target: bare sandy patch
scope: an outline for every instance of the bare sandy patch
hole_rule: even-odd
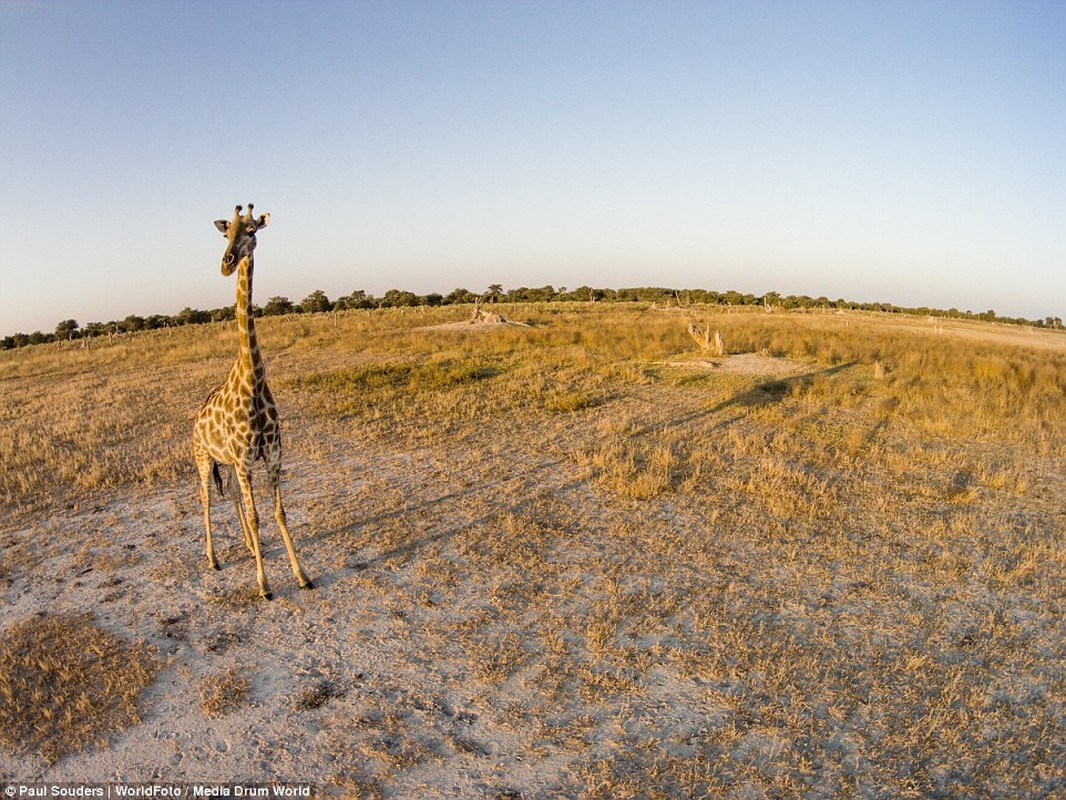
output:
[[[702,371],[728,374],[780,378],[796,376],[812,370],[815,366],[813,361],[769,356],[753,353],[738,354],[714,358],[697,358],[665,361],[670,366]]]
[[[497,314],[488,314],[479,319],[466,320],[423,327],[417,330],[436,330],[451,331],[480,332],[510,327],[521,328],[528,328],[533,327],[528,323],[514,321]]]

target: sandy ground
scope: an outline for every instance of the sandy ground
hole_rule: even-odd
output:
[[[752,353],[745,353],[716,358],[690,358],[686,360],[676,360],[665,362],[670,366],[702,371],[757,376],[772,379],[777,379],[796,376],[815,371],[816,367],[813,362],[791,359],[770,357]]]
[[[492,575],[461,587],[450,572],[439,587],[432,562],[454,557],[454,540],[464,536],[473,547],[529,504],[596,505],[573,468],[555,453],[488,452],[474,459],[438,450],[384,452],[338,438],[313,443],[321,458],[286,469],[285,484],[290,528],[315,590],[298,590],[270,512],[260,499],[267,570],[275,600],[256,600],[254,566],[228,502],[214,501],[219,572],[206,570],[200,505],[194,486],[175,486],[100,499],[92,507],[71,509],[2,533],[7,555],[35,569],[10,571],[0,601],[0,621],[22,620],[38,614],[91,609],[98,625],[128,640],[143,640],[155,649],[164,666],[141,699],[142,723],[108,737],[108,746],[66,756],[54,764],[0,752],[0,778],[20,781],[313,782],[324,791],[397,797],[549,796],[572,785],[572,754],[564,741],[543,740],[542,725],[523,725],[524,706],[544,704],[517,676],[500,682],[491,677],[494,645],[487,640],[479,654],[449,640],[448,630],[492,614]],[[616,545],[598,541],[607,519],[567,519],[566,571],[580,584],[590,559],[598,560]],[[201,710],[200,685],[234,667],[250,678],[250,692],[236,710],[214,719]],[[704,710],[686,707],[685,692],[664,673],[653,690],[677,710],[679,729],[696,724]],[[580,712],[561,709],[557,724],[564,730]],[[334,521],[333,526],[311,526],[310,519]]]
[[[400,795],[478,796],[490,787],[538,780],[515,752],[520,740],[494,703],[469,684],[466,661],[428,660],[422,648],[434,622],[432,597],[412,609],[360,590],[366,579],[391,581],[395,567],[370,536],[377,525],[404,525],[409,550],[475,523],[461,509],[471,495],[490,493],[491,483],[472,486],[419,453],[374,454],[352,448],[344,466],[358,477],[341,485],[325,476],[295,467],[286,477],[290,524],[315,590],[298,590],[271,518],[264,519],[265,557],[276,600],[267,603],[254,599],[254,562],[244,547],[229,504],[216,504],[221,571],[206,571],[199,501],[191,487],[173,487],[132,497],[103,499],[92,508],[57,514],[28,530],[5,531],[8,542],[32,537],[39,546],[41,580],[18,574],[10,578],[1,607],[3,620],[23,619],[43,611],[91,609],[98,624],[129,639],[149,642],[165,664],[143,699],[143,723],[111,737],[109,747],[68,756],[55,765],[0,754],[0,776],[20,780],[310,781],[358,779],[374,746],[384,749],[385,759],[410,758],[424,765],[392,788]],[[372,485],[390,493],[397,505],[375,520],[360,519],[357,511],[345,529],[309,531],[307,509],[339,500],[349,504]],[[209,719],[200,708],[200,683],[234,665],[252,679],[248,700],[223,718]],[[319,708],[301,708],[300,695],[307,692],[327,695]],[[376,737],[382,740],[360,749],[361,742]]]
[[[495,329],[501,327],[530,327],[527,323],[510,320],[494,313],[485,317],[477,319],[464,320],[425,327],[421,330],[458,331],[477,332]]]

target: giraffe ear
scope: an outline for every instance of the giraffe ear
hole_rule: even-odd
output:
[[[219,219],[214,221],[215,226],[223,235],[227,234],[228,230],[229,224],[226,220]]]
[[[265,228],[268,224],[270,219],[270,213],[263,213],[257,221],[257,229]]]

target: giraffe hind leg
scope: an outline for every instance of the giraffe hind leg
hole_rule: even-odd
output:
[[[255,552],[252,543],[251,533],[245,511],[242,505],[241,492],[236,475],[236,469],[231,465],[227,465],[228,470],[224,490],[222,486],[222,479],[216,474],[216,479],[220,493],[229,497],[234,507],[243,535],[245,544],[250,553],[254,556]]]

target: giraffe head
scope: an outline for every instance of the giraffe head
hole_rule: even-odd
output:
[[[236,205],[232,220],[216,220],[214,224],[227,239],[227,246],[222,257],[221,270],[224,276],[231,275],[243,259],[251,259],[256,245],[256,232],[268,225],[270,217],[269,213],[264,213],[257,220],[253,214],[254,205],[249,202],[246,214],[242,215],[242,205]]]

